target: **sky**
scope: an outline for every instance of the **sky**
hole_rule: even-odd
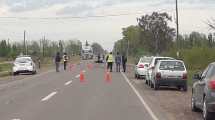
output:
[[[78,39],[83,42],[87,40],[91,43],[93,42],[97,42],[102,45],[105,49],[110,50],[113,48],[114,42],[122,38],[122,29],[131,25],[137,25],[136,18],[146,14],[150,14],[154,11],[161,12],[168,12],[173,18],[173,22],[169,24],[175,28],[175,0],[0,0],[0,39],[10,39],[11,42],[23,40],[23,31],[27,30],[26,36],[27,40],[38,40],[45,35],[47,39],[54,40],[61,40]],[[179,32],[182,34],[188,34],[193,31],[196,31],[207,34],[211,32],[206,24],[206,22],[212,18],[215,18],[215,0],[178,0],[179,10]],[[102,16],[104,17],[97,17]]]

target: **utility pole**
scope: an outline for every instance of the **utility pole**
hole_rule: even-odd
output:
[[[23,53],[26,54],[27,54],[26,51],[26,31],[24,29],[24,49]]]
[[[179,48],[179,24],[178,11],[178,0],[176,0],[176,27],[177,31],[176,36],[176,46],[178,50]],[[177,53],[176,54],[178,58],[180,57],[180,53],[177,49]]]
[[[45,47],[44,43],[45,45],[45,39],[46,41],[45,35],[42,40],[43,40],[42,45],[43,45],[42,48],[43,58],[45,55],[45,50],[44,52]]]
[[[176,36],[176,43],[178,44],[179,37],[179,24],[178,11],[178,0],[176,0],[176,27],[177,31]],[[177,44],[177,48],[178,46]]]

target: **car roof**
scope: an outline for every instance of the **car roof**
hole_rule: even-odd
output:
[[[159,62],[172,61],[184,62],[181,60],[159,60]]]
[[[33,59],[30,57],[24,56],[20,56],[15,59],[20,58],[24,58]]]

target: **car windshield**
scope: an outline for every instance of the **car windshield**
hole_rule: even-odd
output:
[[[157,64],[159,60],[172,60],[174,58],[156,58],[155,60],[155,64],[153,65],[156,65]]]
[[[150,63],[151,59],[150,57],[143,57],[142,59],[141,57],[140,63]]]
[[[31,61],[31,59],[29,58],[18,58],[14,61],[17,63],[27,63]]]
[[[162,61],[160,64],[160,65],[159,69],[162,70],[171,70],[180,71],[184,71],[185,69],[184,64],[182,62],[176,61]]]

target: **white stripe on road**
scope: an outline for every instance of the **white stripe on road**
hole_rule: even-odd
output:
[[[11,119],[14,120],[22,120],[20,119],[14,118],[16,119]]]
[[[74,76],[77,78],[78,78],[81,76],[79,75]]]
[[[69,81],[64,84],[66,86],[71,84],[72,82],[73,81]]]
[[[140,94],[132,84],[124,73],[121,72],[121,73],[129,85],[133,90],[136,94],[137,96],[140,100],[150,115],[153,119],[154,120],[159,120],[156,115],[155,115],[151,109],[145,101]]]
[[[55,95],[57,94],[57,92],[53,92],[51,93],[47,96],[42,99],[41,101],[47,101]]]

